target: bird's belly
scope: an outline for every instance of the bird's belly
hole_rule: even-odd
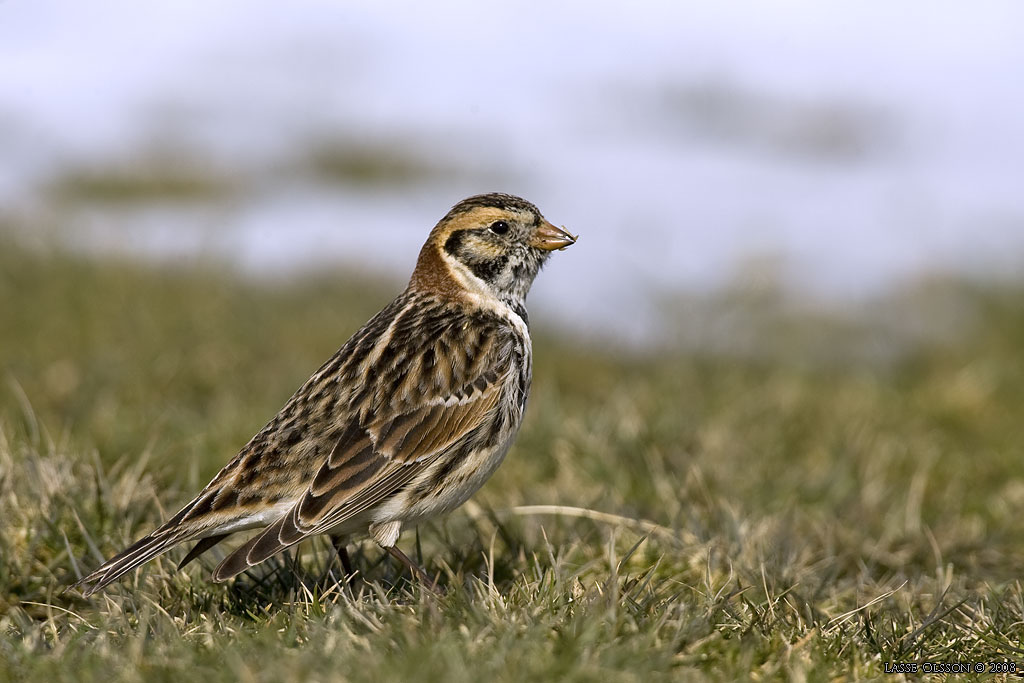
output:
[[[430,468],[407,489],[403,508],[394,518],[412,524],[451,511],[465,502],[486,482],[502,462],[514,439],[509,437],[503,444],[485,449],[478,449],[466,455],[458,465],[442,476],[444,465],[443,461]]]

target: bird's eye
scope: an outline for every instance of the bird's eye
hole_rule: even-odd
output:
[[[509,224],[505,221],[496,221],[489,226],[489,230],[494,233],[498,235],[503,235],[507,234],[509,230]]]

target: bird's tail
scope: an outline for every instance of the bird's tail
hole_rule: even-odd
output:
[[[140,539],[127,548],[108,560],[94,571],[73,585],[76,589],[84,587],[83,595],[87,597],[102,589],[122,576],[170,549],[191,536],[172,533],[160,529]]]

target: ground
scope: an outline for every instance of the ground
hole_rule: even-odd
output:
[[[665,311],[679,328],[654,349],[615,348],[575,338],[536,314],[535,383],[523,431],[508,460],[469,505],[403,536],[399,544],[440,578],[441,597],[423,590],[368,541],[350,547],[362,579],[351,587],[338,583],[338,568],[327,542],[314,541],[224,586],[207,581],[215,557],[175,571],[182,548],[88,600],[65,588],[184,503],[351,333],[401,286],[323,273],[298,280],[252,281],[213,264],[150,266],[3,243],[0,255],[0,680],[182,680],[458,681],[886,678],[895,664],[1015,662],[1024,670],[1024,474],[1024,286],[933,280],[881,299],[855,313],[800,312],[770,294],[726,292],[701,301],[665,299]]]

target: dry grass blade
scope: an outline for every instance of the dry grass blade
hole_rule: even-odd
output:
[[[625,527],[673,541],[685,545],[696,545],[698,541],[694,535],[684,530],[675,530],[649,520],[634,518],[596,510],[578,507],[561,505],[529,505],[527,506],[516,506],[503,511],[498,511],[520,516],[548,515],[591,520],[620,527]]]
[[[901,590],[910,582],[905,580],[899,587],[882,593],[863,605],[833,618],[825,625],[824,632],[828,633],[836,629],[844,623],[861,612],[887,599]]]

